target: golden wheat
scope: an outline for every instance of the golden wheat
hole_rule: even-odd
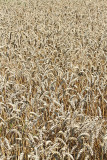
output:
[[[71,0],[19,0],[0,0],[0,160],[55,160],[53,159],[61,160],[106,160],[107,158],[107,67],[107,4],[106,0]]]

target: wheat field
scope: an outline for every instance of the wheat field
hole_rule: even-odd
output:
[[[107,160],[107,0],[0,0],[0,160]]]

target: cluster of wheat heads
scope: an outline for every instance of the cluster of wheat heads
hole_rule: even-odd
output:
[[[107,76],[106,72],[107,62],[107,5],[106,0],[88,0],[84,1],[68,0],[18,0],[10,0],[12,1],[1,0],[0,3],[0,160],[107,160],[107,85]]]

